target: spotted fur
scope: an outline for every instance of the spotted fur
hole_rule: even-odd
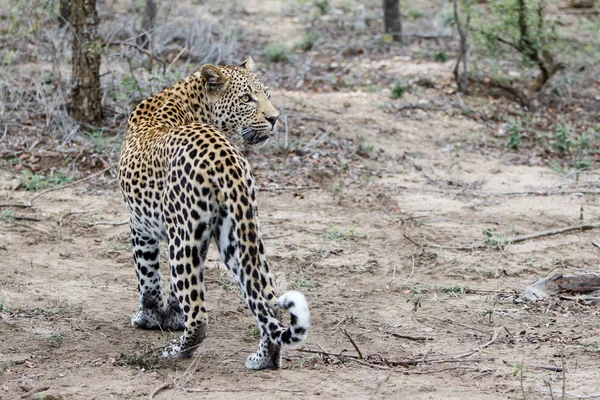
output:
[[[291,291],[276,299],[259,225],[255,185],[248,162],[237,149],[231,137],[241,136],[249,144],[260,143],[268,138],[279,116],[269,99],[268,91],[251,71],[251,58],[239,67],[205,65],[196,73],[140,103],[130,115],[119,165],[119,182],[129,212],[133,253],[140,296],[139,310],[131,317],[132,325],[139,328],[185,330],[179,340],[166,348],[162,354],[167,357],[189,357],[205,336],[207,321],[204,281],[204,264],[211,239],[215,240],[222,260],[238,283],[242,293],[260,328],[261,336],[258,351],[248,358],[245,366],[250,369],[277,368],[281,366],[281,348],[305,341],[309,324],[308,304],[300,292]],[[167,241],[170,266],[170,291],[168,299],[164,303],[159,263],[161,241]],[[291,324],[286,328],[278,318],[278,309],[287,309],[291,315]]]

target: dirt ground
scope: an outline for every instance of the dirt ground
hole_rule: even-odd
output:
[[[284,129],[280,123],[278,144],[246,150],[261,186],[259,206],[267,250],[281,290],[296,288],[307,296],[312,318],[308,342],[298,350],[285,350],[282,370],[253,372],[244,369],[244,360],[258,344],[253,320],[212,248],[206,274],[210,332],[193,359],[164,361],[155,352],[179,333],[135,330],[128,320],[137,307],[138,296],[126,225],[89,225],[93,221],[120,222],[128,218],[112,171],[63,190],[48,192],[0,223],[0,366],[0,399],[15,399],[39,388],[67,399],[144,399],[163,384],[155,399],[395,398],[400,399],[559,399],[562,392],[600,399],[600,308],[558,298],[534,303],[515,303],[519,293],[532,282],[553,273],[599,272],[599,249],[591,244],[599,236],[595,230],[544,237],[506,246],[483,246],[488,231],[496,240],[600,219],[599,196],[577,191],[597,183],[599,172],[593,168],[577,174],[559,173],[534,157],[526,160],[501,148],[505,139],[487,123],[444,109],[389,111],[390,92],[311,92],[273,89],[272,102],[285,110],[291,133],[287,147],[281,146]],[[451,82],[452,65],[394,57],[382,63],[357,67],[393,73],[420,74]],[[12,191],[19,181],[12,172],[0,170],[0,196],[14,202],[32,199],[32,192]],[[405,95],[400,104],[437,104],[438,88]],[[343,176],[329,169],[324,157],[335,153],[349,165]]]

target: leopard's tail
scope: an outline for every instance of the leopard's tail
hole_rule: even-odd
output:
[[[310,325],[310,314],[307,302],[305,296],[301,293],[297,291],[287,291],[277,299],[277,304],[279,308],[288,310],[291,315],[291,320],[290,325],[281,335],[281,345],[285,347],[289,347],[301,344],[306,340],[308,333],[308,329]]]

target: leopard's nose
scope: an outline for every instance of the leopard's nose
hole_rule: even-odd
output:
[[[266,120],[274,127],[279,117],[279,113],[278,115],[274,116],[267,117]]]

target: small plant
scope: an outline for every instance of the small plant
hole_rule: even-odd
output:
[[[111,242],[106,243],[106,246],[111,249],[115,251],[123,251],[130,252],[132,249],[131,244],[128,242],[111,241]]]
[[[491,247],[503,249],[508,245],[508,241],[505,235],[496,233],[490,230],[484,229],[482,233],[486,236],[485,243],[486,245]]]
[[[63,185],[72,182],[73,178],[68,176],[61,172],[52,172],[48,177],[38,174],[34,174],[29,171],[25,171],[21,176],[21,184],[24,189],[28,191],[37,191],[42,190],[48,187]]]
[[[361,236],[358,232],[354,227],[348,228],[343,228],[333,227],[328,229],[324,234],[324,238],[330,240],[340,240],[338,241],[347,240],[356,240]]]
[[[15,211],[11,208],[5,208],[0,214],[0,218],[6,223],[12,223],[15,219]]]
[[[119,145],[116,137],[105,137],[103,129],[96,131],[87,133],[88,138],[89,138],[96,148],[98,152],[103,153],[111,153],[117,151]]]
[[[260,338],[260,328],[257,326],[253,324],[254,325],[249,325],[246,332],[247,337],[252,339],[256,339]]]
[[[408,83],[405,81],[398,81],[392,86],[391,91],[391,96],[393,99],[397,99],[402,97],[408,89],[409,87]]]
[[[48,334],[44,337],[52,346],[59,347],[64,341],[64,336],[62,333],[58,332],[53,332]]]
[[[569,125],[564,123],[560,123],[555,129],[553,137],[553,145],[554,149],[558,151],[562,155],[564,155],[571,152],[575,145],[575,141],[573,137],[573,128]]]
[[[281,62],[285,62],[289,61],[290,57],[290,51],[288,47],[282,44],[278,43],[270,43],[264,50],[264,54],[268,59],[271,62],[277,63]]]
[[[121,354],[119,359],[123,364],[131,367],[135,367],[145,371],[154,370],[159,363],[160,359],[159,352],[155,350],[148,350],[144,351],[137,351],[132,354]]]
[[[581,159],[576,163],[576,169],[580,170],[584,169],[588,169],[591,168],[592,164],[592,160],[588,157],[585,157]]]
[[[415,314],[418,310],[418,309],[422,307],[422,303],[423,295],[421,294],[417,294],[413,293],[409,299],[408,298],[407,303],[411,303],[412,307],[411,311]]]
[[[344,192],[345,183],[343,179],[340,179],[339,181],[332,185],[332,196],[335,202],[336,200],[338,204],[341,203],[344,199]]]
[[[330,5],[329,0],[314,0],[314,5],[317,9],[319,13],[319,14],[323,15],[327,14],[330,8]]]
[[[314,50],[316,46],[319,42],[321,39],[321,35],[317,32],[313,32],[306,34],[302,39],[298,46],[301,50],[306,51]]]
[[[9,360],[0,365],[0,377],[1,377],[8,371],[9,371],[15,367],[15,362],[11,360]]]
[[[11,307],[7,305],[6,299],[4,297],[0,297],[0,312],[4,312],[9,313],[12,311]]]
[[[416,20],[420,19],[424,16],[424,12],[422,10],[416,9],[413,9],[409,10],[409,16],[411,19]]]
[[[449,56],[445,51],[439,51],[434,54],[434,61],[442,63],[444,63],[448,61],[450,57]]]
[[[377,151],[377,149],[374,143],[366,141],[365,139],[361,138],[359,138],[359,143],[358,145],[357,154],[363,157],[369,158],[371,155]]]
[[[295,279],[293,283],[290,285],[292,289],[298,290],[298,289],[315,287],[319,286],[315,281],[307,279],[303,277],[302,277]]]
[[[461,284],[456,284],[456,285],[444,288],[443,287],[443,292],[448,293],[452,293],[458,295],[464,295],[467,291],[468,290],[466,286]]]
[[[522,376],[525,369],[525,366],[523,361],[519,361],[514,364],[513,376]]]
[[[517,150],[520,145],[522,136],[521,131],[522,128],[518,122],[511,122],[508,127],[508,137],[506,146],[510,150]]]

